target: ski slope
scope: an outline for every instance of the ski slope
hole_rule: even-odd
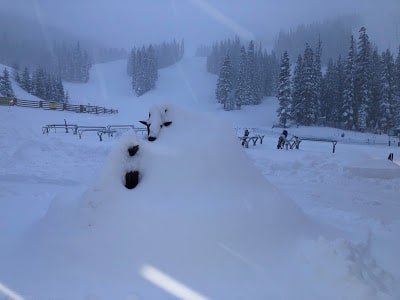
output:
[[[337,129],[312,127],[289,128],[289,134],[333,137],[340,140],[333,155],[330,143],[302,142],[300,150],[276,150],[276,144],[280,129],[274,128],[276,99],[268,98],[259,106],[245,107],[240,111],[224,112],[215,102],[214,89],[216,77],[206,72],[204,59],[187,57],[174,66],[161,70],[156,89],[139,98],[133,95],[125,72],[126,62],[120,61],[92,66],[89,84],[64,84],[73,103],[100,105],[119,109],[118,115],[90,115],[1,106],[0,174],[0,299],[219,299],[400,299],[400,240],[400,185],[399,148],[386,146],[387,136],[345,132]],[[85,133],[81,139],[71,133],[60,132],[43,135],[40,128],[47,124],[68,122],[84,125],[132,124],[140,126],[138,121],[146,119],[151,104],[168,104],[173,124],[161,129],[159,138],[153,143],[130,132],[100,140],[95,133]],[[244,127],[265,135],[263,143],[243,149],[235,135],[241,135]],[[123,186],[123,174],[132,169],[139,169],[142,175],[139,185],[132,191]],[[137,142],[141,148],[134,158],[127,156],[126,148]],[[348,144],[343,140],[362,141],[369,140],[371,144]],[[18,97],[31,97],[13,85]],[[394,152],[395,163],[386,159],[389,152]]]

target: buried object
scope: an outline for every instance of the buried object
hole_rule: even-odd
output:
[[[130,171],[125,174],[125,187],[128,189],[132,189],[136,187],[138,185],[139,181],[139,172],[137,171]]]
[[[125,176],[125,187],[128,189],[132,189],[136,187],[138,185],[139,181],[139,171],[135,170],[137,171],[131,171],[126,173]],[[135,145],[128,148],[129,157],[130,156],[135,156],[135,155],[139,150],[139,145]]]
[[[136,146],[133,146],[129,148],[128,149],[129,156],[133,156],[137,153],[139,149],[139,145],[134,145]]]
[[[149,114],[149,118],[145,121],[140,121],[140,123],[144,124],[147,128],[148,136],[148,140],[151,141],[155,141],[159,135],[160,131],[163,126],[168,126],[172,124],[172,121],[170,121],[167,115],[168,109],[165,105],[155,105],[150,108]]]

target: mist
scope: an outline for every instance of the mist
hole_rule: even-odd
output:
[[[219,39],[230,38],[237,35],[246,40],[254,39],[270,45],[280,30],[290,30],[301,24],[306,24],[345,14],[359,14],[364,21],[372,40],[383,48],[395,48],[400,44],[400,0],[339,0],[335,1],[305,0],[203,0],[73,0],[66,1],[50,0],[2,0],[1,12],[11,15],[27,17],[35,20],[39,23],[54,26],[82,38],[90,38],[112,47],[123,47],[127,48],[145,43],[155,43],[167,40],[184,38],[187,45],[197,45],[211,42]]]

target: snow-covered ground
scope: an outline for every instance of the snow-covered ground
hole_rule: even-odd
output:
[[[73,103],[100,105],[119,109],[118,115],[92,115],[14,107],[0,107],[1,122],[0,131],[0,299],[273,299],[400,299],[400,148],[387,146],[388,136],[345,132],[337,129],[310,127],[289,128],[289,134],[337,138],[339,142],[333,155],[331,143],[302,141],[299,150],[276,150],[276,142],[281,129],[271,127],[276,120],[277,99],[268,98],[259,106],[245,107],[240,111],[225,112],[215,103],[214,92],[216,77],[206,72],[204,58],[184,58],[180,63],[160,71],[157,89],[137,98],[132,94],[125,70],[126,62],[120,61],[93,66],[89,84],[65,84]],[[62,130],[42,135],[41,126],[66,122],[82,125],[134,124],[141,127],[138,121],[146,119],[149,108],[155,103],[167,103],[173,125],[162,128],[159,139],[152,143],[130,132],[99,140],[95,132],[85,132],[82,138]],[[243,149],[234,134],[241,135],[245,127],[265,136],[263,143]],[[123,186],[125,172],[138,169],[142,179],[136,189],[128,190]],[[137,142],[140,147],[138,154],[131,158],[125,149]],[[18,97],[34,99],[13,85]],[[394,153],[394,163],[386,159],[390,152]]]

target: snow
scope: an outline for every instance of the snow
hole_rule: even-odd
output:
[[[120,61],[92,66],[89,84],[65,84],[73,103],[99,105],[119,109],[118,115],[92,115],[14,107],[0,107],[1,124],[0,131],[0,233],[0,299],[12,299],[5,286],[24,299],[348,299],[399,299],[400,295],[400,201],[400,148],[388,146],[388,136],[350,132],[320,127],[292,127],[288,134],[336,138],[339,142],[333,155],[331,143],[303,141],[298,150],[277,150],[276,145],[281,129],[271,127],[276,120],[276,98],[266,98],[262,104],[225,113],[215,102],[214,90],[216,77],[205,72],[205,59],[186,57],[178,64],[161,70],[157,89],[137,98],[132,94],[125,70],[126,62]],[[162,128],[156,141],[147,142],[147,136],[128,131],[99,141],[95,132],[85,132],[82,137],[60,130],[42,135],[41,126],[67,121],[81,125],[140,124],[154,104],[167,105],[172,124]],[[250,135],[257,133],[265,135],[263,143],[244,149],[235,135],[242,135],[244,128],[250,128]],[[141,172],[139,185],[132,191],[124,187],[124,173],[135,170]],[[131,158],[127,149],[138,143],[140,150]],[[16,88],[17,98],[35,99]],[[394,163],[386,159],[390,152],[394,152]]]

